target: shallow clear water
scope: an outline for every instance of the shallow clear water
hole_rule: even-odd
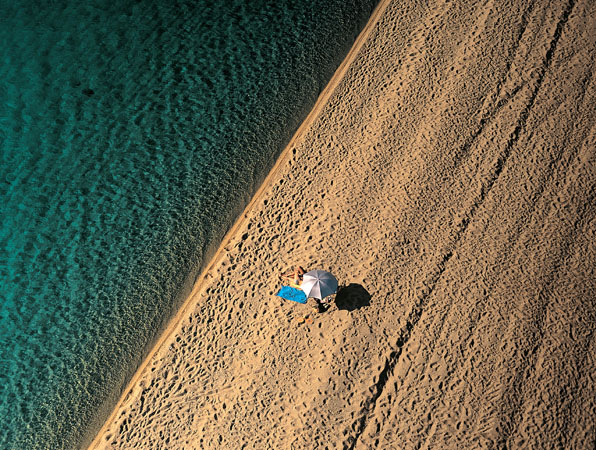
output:
[[[0,448],[72,448],[80,445],[104,419],[144,353],[178,305],[201,264],[207,249],[219,240],[259,184],[348,50],[377,2],[362,0],[334,0],[302,2],[283,0],[177,1],[140,0],[50,1],[0,0],[0,421]]]

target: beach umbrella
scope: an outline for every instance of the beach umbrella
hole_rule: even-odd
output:
[[[312,297],[321,300],[326,297],[335,293],[336,293],[338,286],[338,281],[331,273],[321,270],[314,270],[304,274],[302,282],[300,286],[301,288],[308,297]]]

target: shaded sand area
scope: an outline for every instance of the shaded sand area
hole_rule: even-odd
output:
[[[93,445],[98,448],[261,448],[282,449],[347,448],[592,448],[596,439],[596,303],[596,82],[596,7],[593,1],[545,2],[515,0],[499,2],[382,2],[366,30],[319,103],[221,249],[176,322],[139,373]],[[333,271],[347,287],[327,313],[314,314],[311,307],[281,300],[273,295],[280,285],[277,274],[294,263]],[[296,321],[309,314],[313,324]]]

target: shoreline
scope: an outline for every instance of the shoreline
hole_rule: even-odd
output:
[[[271,183],[281,169],[287,162],[290,156],[290,151],[297,141],[319,114],[337,87],[368,36],[389,4],[391,0],[380,0],[346,56],[340,64],[323,90],[318,97],[312,109],[279,155],[275,163],[247,205],[227,232],[211,258],[199,275],[187,298],[182,304],[177,312],[171,319],[141,363],[128,383],[113,408],[111,413],[94,436],[90,444],[82,447],[89,450],[96,449],[100,443],[101,438],[109,427],[114,421],[120,407],[132,391],[152,359],[188,314],[190,309],[194,304],[195,297],[201,290],[206,279],[225,253],[230,242],[244,224],[248,213],[262,198],[265,192],[271,187]]]
[[[596,85],[588,83],[596,74],[596,14],[588,1],[529,4],[520,0],[499,4],[477,1],[471,3],[445,2],[416,3],[388,2],[347,66],[338,69],[339,81],[288,145],[218,251],[175,327],[154,353],[97,438],[97,448],[293,448],[410,448],[547,447],[556,441],[566,448],[584,448],[596,438],[592,412],[596,410],[595,352],[596,304],[585,299],[595,298],[596,222]],[[325,313],[276,297],[280,271],[294,264],[331,271],[345,287]]]

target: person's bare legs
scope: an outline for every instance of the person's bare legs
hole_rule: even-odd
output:
[[[300,284],[302,280],[302,276],[305,272],[305,270],[300,266],[295,266],[294,271],[289,271],[280,274],[280,278],[285,281],[289,282],[293,281],[296,285]]]
[[[302,275],[305,273],[302,267],[300,266],[296,266],[293,274],[294,282],[296,285],[300,285],[302,280]]]
[[[292,279],[294,275],[294,271],[291,269],[290,269],[280,273],[280,278],[285,279]]]

